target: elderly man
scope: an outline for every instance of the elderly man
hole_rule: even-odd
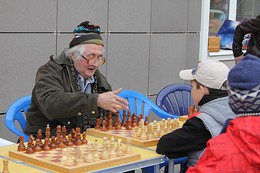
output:
[[[66,126],[67,132],[76,127],[80,127],[82,131],[95,125],[96,117],[102,116],[106,110],[113,112],[123,109],[128,109],[128,102],[117,95],[121,90],[121,88],[113,91],[105,78],[98,69],[102,65],[106,62],[103,56],[103,48],[104,44],[100,34],[100,27],[89,22],[88,20],[78,25],[74,30],[74,34],[75,36],[69,45],[69,48],[64,50],[59,57],[55,57],[51,56],[49,61],[38,69],[36,76],[35,85],[32,92],[32,99],[31,104],[26,114],[26,126],[25,133],[29,135],[30,134],[37,135],[37,131],[40,129],[44,132],[48,123],[51,129],[51,135],[55,135],[57,125]]]

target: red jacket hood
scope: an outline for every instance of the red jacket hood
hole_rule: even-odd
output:
[[[260,116],[249,116],[247,117],[239,117],[231,121],[229,126],[227,130],[227,135],[228,133],[229,137],[234,144],[237,148],[248,161],[249,162],[256,167],[260,167]]]

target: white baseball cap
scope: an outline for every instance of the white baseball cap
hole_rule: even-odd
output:
[[[227,80],[227,77],[229,72],[229,68],[223,63],[217,60],[204,60],[199,63],[196,68],[192,69],[189,69],[180,71],[179,76],[184,80],[196,80],[203,85],[209,88],[222,90],[226,90],[227,89],[222,87],[223,83]]]

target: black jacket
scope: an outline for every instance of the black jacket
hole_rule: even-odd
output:
[[[243,54],[242,49],[242,42],[244,38],[245,35],[249,33],[252,33],[248,44],[246,53],[244,54],[251,54],[260,57],[260,15],[258,15],[255,19],[251,19],[243,23],[239,24],[236,28],[233,41],[233,53],[234,57],[237,57],[242,55]]]

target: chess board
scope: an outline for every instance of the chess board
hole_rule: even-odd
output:
[[[178,128],[182,127],[183,123],[187,120],[187,117],[182,117],[177,119],[171,120],[172,119],[165,120],[163,127],[167,128],[166,122],[168,121],[170,126],[168,132],[164,131],[163,134],[159,134],[161,129],[160,124],[162,124],[162,121],[155,121],[151,123],[147,126],[146,127],[150,125],[154,127],[153,123],[154,124],[157,123],[156,127],[158,135],[158,137],[153,137],[155,136],[145,139],[141,139],[140,137],[141,129],[143,125],[141,125],[137,127],[138,131],[137,135],[134,134],[134,128],[133,127],[130,131],[125,129],[127,128],[123,127],[119,130],[113,127],[113,129],[111,130],[102,130],[102,128],[91,128],[86,130],[88,135],[96,136],[102,138],[102,137],[106,137],[110,138],[113,137],[116,139],[121,139],[123,143],[127,143],[129,140],[132,145],[144,147],[156,146],[160,138],[160,135],[163,135],[172,131]],[[148,134],[147,128],[146,129],[146,134]]]
[[[64,153],[64,149],[62,148],[59,148],[48,151],[46,151],[36,152],[32,154],[27,154],[26,152],[16,151],[9,151],[9,156],[16,159],[43,167],[52,170],[59,172],[66,173],[76,173],[92,171],[104,168],[118,165],[123,164],[130,162],[139,160],[141,159],[141,155],[136,153],[124,154],[123,156],[112,158],[105,160],[100,159],[100,160],[89,163],[84,162],[80,163],[73,162],[73,165],[69,166],[67,166],[63,163],[66,162],[62,159],[65,154]],[[82,148],[82,152],[84,155],[84,145],[80,146]]]
[[[127,143],[128,140],[130,140],[130,142],[132,145],[144,147],[154,146],[157,145],[159,138],[158,136],[158,138],[143,140],[137,138],[133,138],[134,130],[128,130],[124,129],[118,130],[114,129],[112,130],[102,131],[98,129],[92,128],[86,130],[88,135],[96,136],[101,138],[105,136],[109,138],[112,137],[113,137],[116,139],[122,139],[122,142]]]

